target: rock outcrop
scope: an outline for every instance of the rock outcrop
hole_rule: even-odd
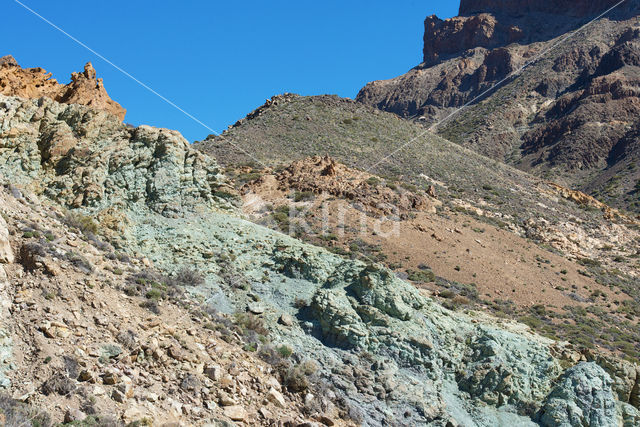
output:
[[[522,40],[525,35],[523,30],[517,26],[509,23],[505,24],[490,14],[483,13],[472,17],[459,17],[443,20],[434,15],[426,18],[425,23],[423,58],[423,66],[429,66],[437,63],[443,58],[475,48],[491,48],[502,46]]]
[[[612,381],[608,374],[600,367],[593,363],[582,363],[566,371],[559,383],[551,393],[541,411],[540,419],[542,426],[587,425],[591,426],[614,427],[620,425],[617,413],[617,402],[611,390]]]
[[[116,199],[142,203],[167,216],[176,215],[197,204],[213,203],[226,188],[217,164],[208,157],[189,148],[189,143],[176,131],[145,126],[131,130],[111,114],[83,106],[62,104],[45,98],[36,100],[2,97],[3,115],[0,119],[1,174],[16,177],[16,184],[23,183],[71,208],[89,208],[108,209]],[[42,175],[42,181],[25,180],[18,177]],[[46,173],[49,169],[57,172],[53,174]]]
[[[402,194],[385,186],[379,185],[379,179],[370,175],[347,167],[337,162],[329,156],[318,156],[294,162],[280,173],[275,176],[280,190],[287,191],[292,189],[303,193],[322,194],[328,194],[359,203],[363,209],[371,213],[404,215],[413,210],[425,210],[435,203],[425,196],[410,193]],[[260,186],[261,182],[257,182],[254,186]]]
[[[66,85],[59,84],[56,80],[51,78],[51,74],[40,68],[34,68],[22,69],[11,55],[0,58],[0,94],[25,98],[35,98],[46,97],[61,103],[85,105],[97,110],[102,110],[114,114],[121,122],[125,118],[126,110],[108,96],[101,78],[97,78],[95,70],[90,62],[86,64],[83,72],[72,74],[70,83]]]

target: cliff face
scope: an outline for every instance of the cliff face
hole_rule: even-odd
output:
[[[483,13],[469,18],[457,17],[443,21],[434,15],[426,18],[425,22],[424,47],[423,52],[425,65],[434,64],[444,57],[478,47],[489,48],[508,44],[522,40],[525,35],[524,31],[516,25],[505,24],[492,15]]]
[[[471,103],[464,111],[440,128],[441,135],[490,157],[498,158],[526,170],[541,174],[600,197],[615,206],[640,212],[634,186],[640,175],[633,165],[639,153],[630,149],[637,123],[640,90],[638,50],[639,31],[636,20],[640,12],[640,4],[636,1],[625,2],[575,36],[571,32],[617,3],[613,0],[589,1],[551,1],[462,0],[459,16],[445,20],[430,15],[425,21],[424,62],[404,75],[394,79],[369,83],[358,94],[357,101],[412,119],[420,118],[428,123],[436,122],[461,106]],[[517,75],[510,74],[527,64],[526,69]]]
[[[52,74],[39,67],[22,69],[11,55],[0,58],[0,94],[11,96],[17,96],[25,98],[35,98],[46,97],[61,103],[86,105],[94,109],[106,111],[116,116],[122,122],[126,114],[126,110],[110,98],[104,86],[101,78],[97,78],[95,70],[90,62],[86,64],[83,72],[72,74],[70,83],[66,85],[59,84],[56,80],[51,78]]]

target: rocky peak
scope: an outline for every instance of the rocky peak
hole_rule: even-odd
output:
[[[519,41],[524,37],[524,31],[516,25],[502,23],[494,15],[484,13],[470,17],[456,17],[446,20],[442,20],[435,15],[427,17],[425,21],[424,46],[423,52],[425,65],[431,65],[436,63],[443,57],[478,47],[491,48]]]
[[[7,66],[18,66],[18,64],[14,57],[11,55],[5,55],[7,56],[0,57],[0,67],[4,67],[6,63]]]
[[[25,98],[35,98],[46,97],[62,103],[86,105],[94,109],[106,111],[116,116],[122,122],[126,114],[126,110],[110,98],[103,84],[102,79],[97,78],[96,71],[89,61],[85,66],[83,72],[72,74],[70,83],[66,85],[60,84],[52,78],[52,74],[39,67],[35,68],[22,68],[12,56],[8,55],[0,58],[0,94]]]
[[[117,116],[121,121],[124,120],[126,112],[118,103],[110,99],[104,87],[102,78],[96,78],[96,72],[91,63],[89,62],[85,65],[83,73],[73,73],[71,77],[71,82],[67,85],[62,93],[56,100],[59,102],[70,104],[77,104],[86,105],[93,108],[107,111]]]

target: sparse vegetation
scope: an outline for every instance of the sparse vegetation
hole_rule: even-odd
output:
[[[94,220],[92,217],[88,216],[76,211],[69,211],[64,215],[63,221],[68,227],[74,228],[85,234],[91,233],[92,234],[97,234],[99,230],[98,224]]]
[[[426,283],[435,282],[436,278],[435,274],[429,270],[407,270],[408,279],[414,282],[421,283]]]

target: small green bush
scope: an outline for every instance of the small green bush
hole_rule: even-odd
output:
[[[97,234],[99,228],[97,223],[90,216],[84,215],[78,212],[68,212],[63,219],[63,222],[68,226],[79,230],[84,234]]]
[[[430,283],[435,282],[436,278],[435,274],[429,270],[418,270],[420,271],[412,270],[407,270],[408,278],[411,281],[421,283]]]
[[[313,199],[315,194],[311,191],[305,191],[303,192],[295,192],[294,195],[294,200],[295,202],[308,201]]]
[[[293,353],[293,349],[290,347],[286,345],[283,345],[279,347],[278,346],[277,351],[281,357],[285,358],[289,358]]]

